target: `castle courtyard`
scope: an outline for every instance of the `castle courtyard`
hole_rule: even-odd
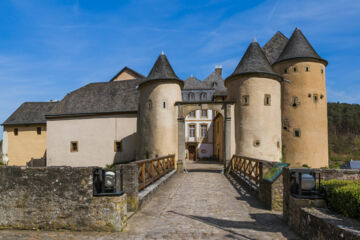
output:
[[[70,232],[62,231],[58,232],[7,230],[0,231],[0,239],[69,239],[140,239],[242,239],[246,240],[253,239],[300,239],[287,225],[282,219],[281,213],[264,209],[262,204],[254,197],[250,195],[232,179],[227,177],[221,173],[223,165],[215,162],[197,162],[187,161],[188,174],[176,174],[154,194],[153,198],[139,211],[129,219],[125,232],[119,233],[91,232]]]

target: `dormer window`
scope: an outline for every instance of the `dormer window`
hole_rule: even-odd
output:
[[[189,93],[188,95],[188,99],[191,100],[195,100],[195,94],[193,93]]]
[[[217,85],[216,81],[215,83],[214,81],[212,84],[213,87],[216,87]]]
[[[207,96],[207,94],[205,93],[201,93],[200,98],[202,100],[206,100]]]

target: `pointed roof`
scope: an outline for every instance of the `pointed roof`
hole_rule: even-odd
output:
[[[178,81],[183,86],[184,82],[178,78],[170,64],[165,54],[162,52],[160,56],[158,58],[145,81],[140,84],[141,85],[148,82],[152,81],[163,80],[173,80]]]
[[[285,36],[279,31],[263,46],[262,50],[263,50],[265,55],[271,64],[273,64],[279,57],[282,52],[288,41],[288,38]]]
[[[129,73],[133,76],[134,76],[134,79],[141,79],[146,78],[145,76],[126,66],[116,74],[110,81],[110,82],[116,80],[119,75],[120,75],[124,72],[128,72]]]
[[[274,62],[276,63],[288,60],[297,59],[299,58],[311,60],[317,60],[322,62],[326,65],[327,65],[327,61],[321,58],[316,52],[303,34],[300,30],[299,28],[296,28],[291,36],[284,49],[277,60]]]
[[[225,81],[225,82],[234,76],[252,74],[261,75],[265,75],[268,77],[274,78],[278,80],[282,80],[282,77],[274,72],[268,60],[260,47],[259,43],[255,40],[249,45],[247,49],[240,62],[231,76],[228,77]]]

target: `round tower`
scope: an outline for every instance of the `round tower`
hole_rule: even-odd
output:
[[[241,60],[232,75],[225,80],[225,85],[227,86],[228,98],[235,102],[235,126],[236,154],[248,157],[270,161],[280,162],[281,158],[281,109],[280,105],[282,77],[273,71],[267,59],[256,40],[254,40],[249,46]]]
[[[177,120],[178,114],[175,107],[175,102],[181,101],[181,90],[183,86],[183,81],[178,78],[174,72],[167,58],[163,52],[158,58],[150,72],[146,80],[139,85],[138,89],[140,93],[139,100],[137,127],[137,159],[143,159],[164,156],[170,154],[175,154],[177,160],[178,146],[178,131]]]
[[[315,168],[328,166],[328,133],[327,110],[327,99],[325,77],[325,68],[327,65],[327,61],[321,58],[312,47],[300,30],[296,28],[273,67],[276,72],[284,77],[287,81],[282,83],[282,129],[283,153],[285,161],[293,167],[300,167],[306,164],[310,167]]]

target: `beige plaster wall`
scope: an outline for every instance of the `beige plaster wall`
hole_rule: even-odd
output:
[[[128,80],[135,79],[135,77],[131,74],[125,71],[123,72],[114,79],[113,80],[113,81],[117,81]]]
[[[137,118],[136,114],[120,114],[116,115],[97,117],[84,117],[60,119],[49,119],[47,122],[48,132],[47,147],[48,145],[47,156],[47,162],[48,166],[72,166],[76,167],[81,166],[98,166],[103,167],[107,165],[116,162],[130,161],[135,159],[136,145],[136,126]],[[114,141],[122,140],[122,152],[114,152]],[[73,140],[78,142],[78,152],[70,152],[70,144]]]
[[[7,132],[7,141],[8,147],[7,151],[8,165],[22,166],[26,166],[26,163],[32,159],[30,158],[41,158],[45,156],[46,150],[46,136],[47,138],[46,125],[44,124],[39,124],[37,125],[30,125],[4,126],[4,132]],[[41,135],[37,135],[37,127],[41,127],[42,129]],[[13,130],[18,127],[18,134],[16,137]]]
[[[286,162],[290,163],[292,167],[299,167],[305,164],[311,167],[316,168],[328,166],[328,133],[327,110],[327,103],[325,67],[322,63],[314,62],[307,62],[287,61],[287,62],[276,64],[274,67],[275,71],[282,75],[292,83],[282,83],[282,120],[288,120],[289,126],[287,130],[282,129],[283,151]],[[293,96],[298,97],[300,104],[296,107],[291,106]],[[301,137],[294,137],[294,128],[299,128],[301,132]],[[318,101],[314,102],[314,94],[318,94]],[[310,68],[308,73],[305,70],[306,66]],[[289,73],[284,73],[286,68]],[[296,66],[296,72],[293,71]],[[320,72],[323,68],[323,73]],[[322,99],[319,97],[323,95]]]
[[[137,159],[144,159],[147,157],[152,158],[158,156],[164,156],[170,154],[176,154],[175,160],[177,159],[178,151],[178,125],[177,121],[178,115],[177,109],[174,105],[176,101],[181,101],[181,89],[179,83],[170,82],[156,82],[145,84],[139,89],[140,93],[140,106],[138,122],[138,144]],[[163,102],[166,101],[166,109],[163,108]],[[151,101],[152,105],[151,109],[149,109],[149,101]]]
[[[281,113],[280,102],[281,94],[280,83],[276,80],[259,77],[238,77],[238,79],[231,80],[228,84],[228,93],[229,99],[235,101],[235,128],[236,150],[236,154],[269,161],[281,161]],[[264,98],[265,94],[271,94],[271,106],[264,106]],[[245,95],[249,95],[249,105],[245,106],[241,105],[241,98]],[[254,141],[260,140],[260,146],[254,146]]]

